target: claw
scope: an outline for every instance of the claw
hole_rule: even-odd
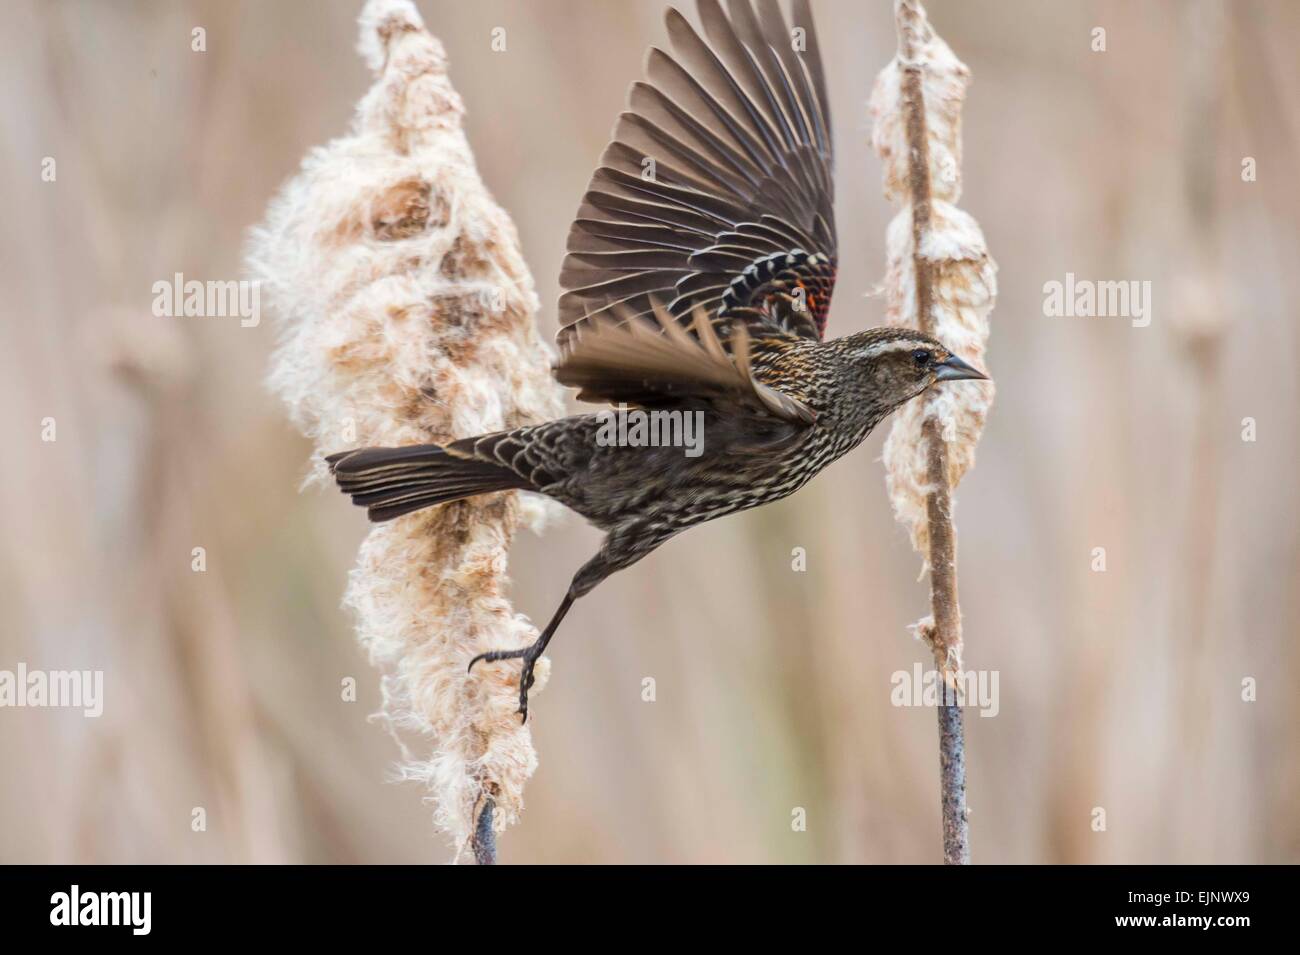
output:
[[[528,710],[528,695],[535,682],[534,669],[537,657],[525,654],[523,667],[520,676],[520,706],[519,713],[521,717],[521,722],[526,722]]]
[[[474,665],[481,661],[489,663],[507,659],[520,659],[524,661],[520,676],[520,706],[517,712],[521,717],[521,722],[526,722],[528,710],[528,693],[535,683],[534,666],[539,655],[533,655],[537,643],[517,650],[501,650],[484,652],[475,656],[468,665],[467,672],[472,672]]]
[[[534,668],[537,661],[543,654],[556,629],[575,599],[571,591],[566,596],[546,627],[535,641],[526,647],[515,650],[501,650],[489,651],[476,655],[469,664],[466,672],[471,672],[477,662],[493,662],[509,659],[521,659],[523,663],[520,674],[519,714],[522,722],[526,722],[528,715],[528,699],[529,691],[535,684]]]
[[[467,672],[472,672],[474,665],[480,661],[489,662],[494,662],[505,659],[509,659],[522,658],[526,655],[528,648],[508,651],[503,650],[491,651],[478,654],[471,660],[467,668]]]

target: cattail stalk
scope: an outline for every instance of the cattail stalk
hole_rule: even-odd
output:
[[[551,353],[534,328],[538,302],[513,223],[484,188],[462,127],[463,103],[449,81],[445,53],[408,0],[369,0],[362,12],[360,49],[376,75],[348,134],[312,151],[275,200],[252,240],[249,260],[281,329],[270,383],[286,402],[295,421],[317,444],[311,480],[332,487],[322,455],[359,446],[441,442],[546,420],[562,413],[561,393],[550,375]],[[517,669],[484,667],[467,673],[467,663],[478,651],[525,646],[537,636],[531,624],[514,614],[505,596],[508,547],[520,523],[538,527],[550,506],[510,491],[424,510],[373,528],[363,543],[344,601],[355,611],[359,640],[383,672],[383,715],[396,736],[415,734],[424,740],[428,755],[413,756],[403,742],[402,777],[427,784],[438,824],[462,855],[495,862],[495,831],[518,820],[525,782],[537,765],[529,728],[517,718]],[[536,670],[539,690],[549,670],[544,659]],[[356,514],[339,496],[340,515]]]
[[[974,365],[983,368],[989,316],[996,293],[995,267],[976,221],[954,205],[960,194],[960,112],[970,73],[931,27],[918,0],[895,0],[898,54],[878,77],[872,94],[873,145],[884,164],[884,192],[901,208],[888,230],[887,308],[891,321],[919,328]],[[916,625],[917,633],[929,644],[949,692],[939,710],[944,862],[968,865],[970,854],[965,794],[965,747],[960,695],[963,665],[962,620],[959,606],[952,490],[974,461],[974,449],[994,394],[991,382],[963,382],[961,388],[937,387],[898,413],[884,448],[888,488],[896,517],[909,528],[914,547],[925,556],[931,587],[931,614]]]

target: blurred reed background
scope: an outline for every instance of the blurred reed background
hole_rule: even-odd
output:
[[[965,117],[965,206],[980,222],[1002,271],[989,359],[999,392],[976,466],[957,493],[967,666],[1000,671],[1000,713],[967,716],[973,853],[977,862],[1300,862],[1300,550],[1297,533],[1300,78],[1300,7],[1280,1],[1118,3],[931,0],[930,19],[975,75]],[[152,284],[178,273],[202,280],[239,279],[245,232],[307,149],[342,132],[370,79],[354,48],[359,1],[126,3],[14,0],[0,8],[2,350],[0,392],[6,456],[0,472],[0,667],[103,668],[106,712],[98,721],[68,710],[0,709],[0,862],[423,862],[449,859],[416,786],[385,783],[397,749],[368,715],[378,707],[378,685],[338,604],[366,520],[340,496],[296,493],[309,449],[262,386],[273,330],[227,318],[154,318]],[[929,656],[905,629],[928,609],[917,558],[888,509],[878,457],[885,429],[791,500],[694,530],[601,587],[574,611],[553,648],[553,678],[534,704],[539,761],[523,823],[501,840],[505,862],[926,862],[940,859],[935,714],[890,705],[890,674]],[[445,42],[483,178],[515,219],[543,298],[542,332],[554,333],[556,281],[570,219],[649,43],[664,44],[660,0],[419,1],[427,26]],[[878,323],[888,207],[867,142],[866,95],[895,46],[889,2],[815,1],[837,128],[841,268],[831,327],[841,335]],[[521,537],[513,558],[516,609],[543,620],[599,536],[575,517],[540,538]],[[1151,281],[1154,320],[1043,317],[1043,283],[1077,278]],[[1258,680],[1258,702],[1241,702],[1243,678]],[[191,572],[193,547],[206,548],[207,573]],[[207,52],[190,51],[193,27],[206,28]],[[807,572],[791,571],[792,548],[807,549]],[[57,419],[57,442],[40,441],[44,417]],[[207,832],[190,831],[195,806],[207,809]],[[344,677],[357,679],[358,702],[340,699]],[[791,831],[793,808],[807,809],[807,832]],[[491,51],[492,28],[506,28],[507,51]],[[1241,181],[1245,156],[1257,160],[1258,182]],[[1089,49],[1096,26],[1107,29],[1107,52]],[[1093,807],[1106,808],[1107,832],[1092,831]],[[656,678],[657,702],[641,701],[645,676]],[[45,156],[57,159],[57,181],[41,181]],[[1107,572],[1092,571],[1094,547],[1106,547]],[[1257,420],[1258,440],[1241,440],[1244,417]]]

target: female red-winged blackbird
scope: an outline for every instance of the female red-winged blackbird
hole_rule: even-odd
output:
[[[580,389],[579,399],[629,406],[641,414],[689,415],[704,440],[690,448],[612,440],[609,413],[588,414],[439,445],[361,449],[328,457],[340,487],[377,522],[470,496],[512,489],[534,490],[562,502],[608,533],[598,553],[578,571],[557,611],[535,643],[524,649],[483,653],[469,663],[521,658],[520,711],[525,719],[534,666],[574,600],[687,527],[788,496],[863,439],[885,415],[940,381],[985,377],[931,338],[906,328],[886,326],[828,342],[823,339],[836,265],[829,111],[817,42],[806,0],[794,0],[790,26],[775,0],[736,0],[725,15],[716,0],[699,0],[704,39],[672,8],[665,19],[676,57],[652,48],[645,82],[636,83],[571,228],[563,271],[557,380]]]

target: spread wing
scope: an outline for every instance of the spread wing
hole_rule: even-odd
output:
[[[755,335],[781,333],[822,338],[835,275],[836,239],[833,216],[832,148],[828,106],[820,56],[807,0],[792,0],[792,23],[787,23],[776,0],[732,0],[725,15],[717,0],[698,0],[704,39],[671,7],[665,16],[674,54],[650,50],[646,81],[635,84],[571,228],[561,280],[559,343],[566,351],[577,331],[591,323],[652,315],[652,299],[665,300],[670,313],[685,325],[696,308],[706,311],[725,340],[737,318]]]

